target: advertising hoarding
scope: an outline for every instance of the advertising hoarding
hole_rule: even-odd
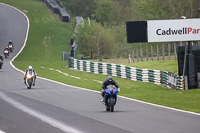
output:
[[[170,20],[158,20],[138,21],[126,22],[127,37],[127,41],[128,43],[147,42],[167,42],[186,41],[196,41],[200,40],[200,19],[174,19]]]
[[[196,41],[200,40],[200,19],[180,19],[176,20],[155,20],[147,21],[147,28],[148,42],[166,42],[185,41]]]

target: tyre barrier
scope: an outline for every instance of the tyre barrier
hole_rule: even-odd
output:
[[[175,74],[165,71],[156,70],[148,69],[143,69],[116,64],[108,63],[92,62],[90,61],[80,60],[73,58],[69,57],[71,58],[68,58],[68,67],[73,69],[76,70],[87,72],[91,73],[96,74],[108,75],[117,77],[131,80],[135,81],[139,81],[152,83],[158,85],[170,88],[170,89],[174,89],[179,90],[183,89],[183,80],[182,76],[179,76]]]

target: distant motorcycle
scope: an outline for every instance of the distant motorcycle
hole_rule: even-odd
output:
[[[0,58],[0,69],[2,69],[3,63],[3,62]]]
[[[118,91],[113,85],[109,85],[108,85],[106,90],[105,88],[105,92],[104,97],[105,101],[106,111],[110,111],[113,112],[114,111],[114,107],[117,101],[117,95]]]
[[[13,44],[9,44],[8,46],[9,50],[9,52],[13,52],[14,49]]]
[[[35,75],[34,74],[32,71],[29,71],[26,76],[25,82],[27,86],[27,89],[31,89],[31,88],[33,84],[33,79]]]
[[[5,58],[7,58],[9,55],[9,51],[10,50],[6,49],[5,48],[4,53]]]

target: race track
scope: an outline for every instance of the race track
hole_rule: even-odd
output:
[[[105,108],[100,101],[101,97],[99,92],[92,91],[85,89],[66,85],[37,77],[36,86],[29,90],[27,89],[23,82],[23,73],[14,69],[10,64],[10,62],[14,56],[18,53],[23,46],[25,41],[28,24],[27,20],[23,14],[17,10],[9,6],[0,3],[0,54],[11,38],[15,46],[14,51],[9,58],[4,60],[4,64],[3,69],[0,70],[0,130],[1,130],[7,133],[200,133],[200,116],[199,114],[184,112],[144,103],[120,97],[118,98],[118,102],[113,113],[105,111]],[[121,91],[123,91],[123,87],[121,87]]]

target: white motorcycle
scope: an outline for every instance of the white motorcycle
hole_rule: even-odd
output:
[[[10,44],[8,45],[9,51],[9,52],[13,52],[14,48],[12,44]]]
[[[25,78],[26,82],[25,80],[27,87],[27,89],[31,89],[32,85],[33,85],[33,81],[35,76],[33,72],[31,71],[29,71],[26,76],[26,80]]]

